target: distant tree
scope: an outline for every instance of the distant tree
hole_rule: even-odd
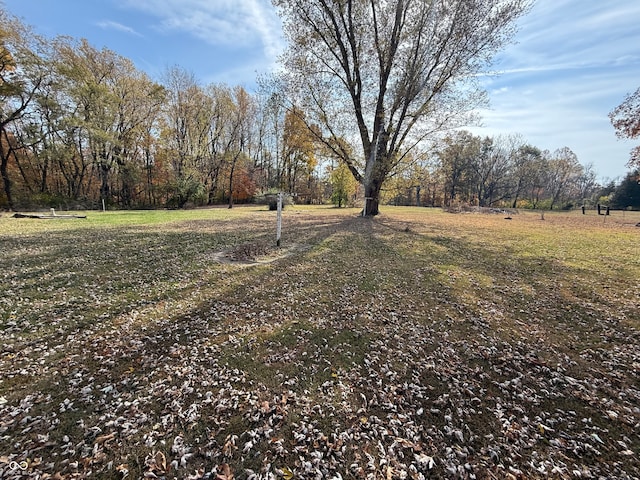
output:
[[[527,190],[527,198],[530,205],[534,209],[538,208],[548,192],[548,183],[550,175],[551,153],[547,150],[543,150],[537,155],[530,158],[530,162],[526,170],[528,187]]]
[[[421,206],[423,197],[425,193],[423,189],[429,185],[430,179],[430,173],[427,167],[427,156],[424,154],[416,158],[412,155],[407,156],[401,170],[397,171],[386,180],[383,190],[383,197],[385,201],[397,205],[410,205]]]
[[[17,124],[29,113],[29,107],[34,103],[48,76],[50,66],[42,54],[45,50],[44,41],[32,33],[22,22],[6,13],[0,4],[0,175],[5,198],[9,209],[14,209],[13,184],[9,170],[11,160],[17,164],[18,158],[17,152],[22,146],[17,144],[15,140]]]
[[[625,138],[634,139],[640,137],[640,87],[633,94],[627,95],[622,103],[609,113],[609,117],[616,131],[616,135],[621,138]],[[632,151],[628,165],[630,167],[640,167],[640,146],[636,146]]]
[[[202,100],[206,106],[201,112],[198,122],[201,126],[197,129],[201,132],[200,147],[201,154],[196,161],[197,168],[202,176],[207,193],[207,203],[211,206],[216,200],[221,200],[224,195],[225,187],[222,183],[227,177],[231,170],[227,168],[228,152],[230,145],[235,141],[234,136],[229,134],[234,130],[229,128],[229,124],[234,115],[236,105],[233,97],[234,93],[228,86],[211,84],[207,87]]]
[[[138,188],[149,152],[149,138],[157,128],[161,109],[165,101],[165,90],[136,68],[130,60],[108,49],[97,50],[85,40],[77,42],[63,37],[55,42],[56,62],[56,72],[61,90],[58,100],[65,112],[57,127],[61,134],[57,137],[63,140],[68,158],[81,158],[82,167],[89,161],[99,181],[100,197],[106,201],[114,200],[123,206],[129,207],[137,202]]]
[[[480,154],[471,164],[475,172],[475,181],[478,206],[490,206],[505,199],[511,195],[509,176],[516,153],[521,143],[518,136],[498,136],[493,138],[487,137],[482,140]]]
[[[576,199],[584,202],[593,199],[601,188],[597,181],[597,175],[592,164],[590,163],[583,166],[582,171],[576,178],[577,195]]]
[[[444,183],[443,176],[443,172],[438,167],[437,162],[431,162],[423,168],[423,173],[421,185],[421,194],[420,198],[424,200],[424,206],[443,206],[444,190],[442,184]]]
[[[628,173],[621,183],[615,190],[612,195],[611,207],[618,208],[622,209],[632,207],[630,208],[640,209],[640,170],[636,170]]]
[[[444,201],[447,206],[456,200],[471,204],[474,187],[476,171],[474,165],[481,152],[483,140],[467,131],[458,131],[446,137],[437,153],[441,170],[444,178]]]
[[[193,74],[180,68],[175,67],[167,70],[164,76],[164,83],[167,93],[167,99],[164,106],[161,136],[161,156],[165,157],[170,168],[172,177],[168,184],[175,195],[168,198],[170,204],[182,207],[204,192],[205,185],[212,162],[220,162],[220,158],[212,159],[210,151],[213,110],[212,99],[197,82]]]
[[[528,0],[369,0],[273,0],[282,18],[289,45],[284,62],[295,97],[310,120],[320,126],[321,140],[334,147],[340,146],[333,138],[357,138],[362,156],[354,157],[347,151],[335,149],[334,154],[347,164],[356,179],[364,185],[367,215],[378,215],[381,189],[384,181],[406,154],[423,140],[459,121],[482,97],[478,84],[473,83],[476,74],[484,69],[493,57],[513,36],[516,20],[526,12],[532,3]]]
[[[512,208],[516,208],[520,199],[527,191],[532,189],[537,179],[540,175],[537,166],[542,157],[542,153],[539,148],[526,144],[520,146],[514,155],[510,177],[511,181]]]
[[[564,147],[555,151],[553,156],[548,164],[546,189],[551,200],[549,209],[552,209],[564,198],[571,196],[571,189],[576,186],[579,177],[583,172],[583,168],[578,161],[577,156],[568,147]]]
[[[282,170],[279,176],[284,181],[281,187],[290,193],[297,193],[298,187],[298,183],[300,179],[308,180],[317,164],[314,141],[315,137],[307,126],[304,113],[296,108],[287,112],[285,116],[283,134],[283,161],[281,162]]]
[[[205,201],[210,205],[215,201],[227,200],[229,207],[233,207],[236,167],[246,170],[246,160],[249,156],[256,108],[255,100],[244,88],[219,85],[200,86],[192,74],[177,67],[167,71],[165,81],[168,94],[161,138],[163,154],[169,161],[176,185],[189,185],[184,191],[195,196],[183,203],[185,196],[179,196],[179,204],[186,205],[190,200]],[[194,183],[200,183],[203,188],[192,188]]]
[[[281,190],[286,181],[282,176],[283,169],[281,164],[283,159],[283,128],[286,111],[284,104],[284,87],[279,79],[271,77],[261,77],[259,81],[259,91],[257,95],[257,103],[256,140],[257,146],[254,150],[254,161],[259,178],[259,186],[262,191],[266,191],[270,189]]]
[[[233,186],[234,190],[234,199],[239,202],[248,202],[255,196],[257,189],[253,176],[252,165],[249,158],[246,156],[246,162],[243,162],[237,170],[235,177]]]
[[[615,180],[609,180],[605,185],[601,187],[600,191],[597,193],[598,197],[607,197],[613,194],[615,191],[617,187]]]
[[[256,105],[254,100],[242,86],[236,86],[231,91],[231,97],[232,107],[229,113],[226,124],[226,140],[227,138],[225,158],[227,160],[228,172],[228,191],[229,193],[228,204],[229,209],[233,207],[234,196],[235,176],[237,166],[241,163],[241,159],[248,159],[248,154],[251,137],[251,124],[255,116]]]
[[[184,208],[187,203],[198,199],[204,197],[204,186],[193,171],[187,172],[183,171],[182,175],[172,180],[164,187],[168,189],[166,206],[172,208]]]
[[[341,162],[336,168],[330,172],[330,183],[332,187],[332,194],[331,196],[332,202],[340,208],[349,201],[356,191],[357,183],[347,165]]]

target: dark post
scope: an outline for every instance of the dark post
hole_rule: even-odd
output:
[[[601,205],[599,204],[597,204],[597,209],[598,215],[601,215]]]
[[[582,209],[582,214],[585,215],[585,207],[583,204]]]
[[[609,216],[610,214],[610,208],[608,205],[606,208],[606,216]]]
[[[277,199],[277,223],[276,242],[276,246],[279,247],[281,246],[281,237],[282,219],[283,197],[283,192],[279,192]]]

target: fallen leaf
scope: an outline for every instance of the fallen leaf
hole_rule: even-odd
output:
[[[218,473],[216,479],[219,480],[233,480],[234,476],[229,465],[225,463],[220,467],[221,473]]]
[[[111,434],[103,435],[96,438],[95,443],[95,444],[100,445],[111,440],[115,438],[116,434],[116,432],[112,432]]]
[[[282,473],[284,480],[292,480],[294,476],[294,472],[286,466],[282,468]]]
[[[163,452],[158,451],[160,452],[157,452],[154,458],[156,467],[157,467],[160,472],[163,473],[167,471],[167,464],[166,457]]]

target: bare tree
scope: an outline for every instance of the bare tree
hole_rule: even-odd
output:
[[[482,142],[481,153],[473,164],[476,173],[475,177],[478,202],[479,206],[491,206],[495,203],[503,201],[513,194],[509,178],[514,168],[516,154],[523,142],[518,135],[508,135],[506,136],[486,137]]]
[[[571,196],[571,190],[576,186],[576,182],[583,172],[583,167],[578,161],[576,154],[567,147],[564,147],[555,151],[548,164],[547,175],[547,188],[551,201],[549,209],[553,209],[556,204],[565,197]]]
[[[512,208],[516,208],[521,197],[528,190],[532,190],[537,179],[539,170],[536,166],[542,158],[542,152],[537,147],[523,143],[514,154],[511,174],[512,190]]]
[[[295,96],[310,120],[323,127],[322,138],[349,167],[357,180],[363,183],[367,199],[366,212],[371,215],[377,214],[381,185],[398,162],[420,142],[445,126],[449,126],[483,98],[472,78],[488,65],[493,55],[511,39],[515,29],[515,21],[529,9],[532,0],[273,0],[281,15],[289,45],[284,61]],[[360,160],[339,148],[335,138],[346,138],[362,147]]]
[[[442,145],[437,154],[441,173],[443,177],[444,199],[445,205],[450,205],[456,201],[471,203],[471,194],[475,180],[475,174],[473,166],[481,153],[482,145],[482,139],[464,130],[460,130],[442,139]]]

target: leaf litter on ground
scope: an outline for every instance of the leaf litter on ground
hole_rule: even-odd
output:
[[[452,478],[638,478],[640,474],[640,355],[638,298],[640,271],[637,261],[638,234],[619,225],[585,224],[581,218],[547,215],[543,227],[536,215],[519,215],[506,225],[497,218],[445,214],[423,209],[392,209],[376,219],[363,219],[331,208],[287,211],[285,227],[291,241],[306,246],[272,262],[245,268],[215,261],[212,253],[268,243],[272,225],[264,212],[247,210],[240,221],[209,218],[155,225],[93,226],[83,229],[2,235],[4,295],[0,303],[5,332],[0,360],[0,478],[205,478],[214,479],[342,478],[391,479]],[[10,467],[26,460],[27,471]]]

